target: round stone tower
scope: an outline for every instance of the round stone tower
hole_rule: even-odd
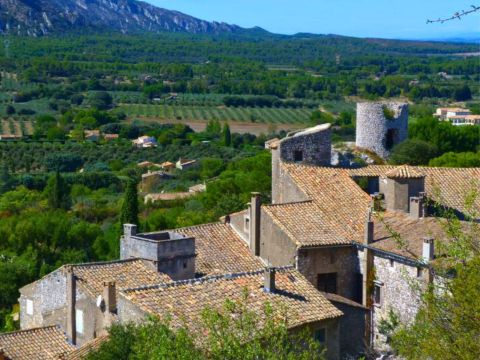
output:
[[[357,104],[356,135],[356,147],[372,151],[382,158],[388,158],[393,147],[407,139],[408,135],[408,104],[395,102],[366,102]]]

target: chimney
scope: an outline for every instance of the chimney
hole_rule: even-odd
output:
[[[66,330],[67,336],[71,341],[73,345],[76,345],[76,280],[72,266],[67,267],[66,284],[67,290],[66,288],[67,314],[67,323]]]
[[[416,197],[410,197],[410,208],[409,213],[411,218],[417,220],[421,218],[425,217],[425,201],[423,196],[420,196]]]
[[[427,263],[434,259],[434,239],[429,237],[425,237],[423,240],[423,245],[422,260],[426,263]]]
[[[133,224],[125,224],[123,225],[124,231],[124,236],[135,236],[137,233],[137,225]]]
[[[256,256],[260,256],[260,228],[261,206],[261,197],[260,193],[253,192],[251,197],[250,216],[250,227],[249,231],[250,235],[250,245],[252,253]]]
[[[270,293],[274,293],[275,291],[275,275],[276,271],[275,268],[271,267],[266,267],[265,270],[264,274],[265,280],[264,287],[264,291]]]
[[[370,209],[369,207],[365,224],[364,235],[364,245],[368,245],[372,243],[374,239],[374,223],[371,218],[372,218],[372,212],[375,204],[373,198],[372,201]]]
[[[116,298],[116,283],[113,281],[103,282],[103,297],[105,304],[105,311],[109,312],[110,313],[116,313],[117,309]]]

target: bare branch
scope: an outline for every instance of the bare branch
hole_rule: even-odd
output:
[[[459,12],[454,13],[451,17],[447,18],[439,18],[436,20],[427,20],[427,24],[432,23],[444,23],[444,22],[453,20],[457,19],[461,20],[461,18],[469,14],[474,13],[478,11],[480,11],[480,6],[472,5],[470,10],[463,10]]]

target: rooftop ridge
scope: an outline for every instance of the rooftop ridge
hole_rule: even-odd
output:
[[[136,291],[143,291],[147,290],[164,289],[184,285],[197,285],[208,282],[212,281],[221,280],[232,280],[243,277],[248,276],[259,275],[263,273],[266,269],[260,269],[260,270],[240,272],[236,273],[228,273],[224,274],[207,276],[202,278],[198,278],[183,280],[179,280],[166,283],[151,285],[144,286],[140,287],[120,289],[119,291],[122,293],[126,293]],[[278,272],[282,272],[294,269],[294,265],[287,265],[289,266],[277,267],[269,267],[273,269]]]
[[[186,230],[194,228],[198,228],[216,225],[224,225],[224,223],[219,221],[216,221],[216,222],[194,225],[186,227],[172,229],[168,229],[160,231],[141,233],[136,234],[135,236],[150,235],[161,233],[170,232],[177,232]]]
[[[308,199],[306,200],[291,202],[282,203],[274,204],[263,204],[262,207],[276,207],[292,205],[304,204],[308,203],[312,203],[314,202],[312,199]]]
[[[95,262],[84,263],[74,264],[66,264],[62,266],[61,267],[61,268],[70,267],[70,266],[75,267],[85,267],[90,266],[107,265],[118,264],[130,262],[139,261],[145,261],[144,259],[138,258],[129,258],[129,259],[109,260],[111,261]]]
[[[5,336],[15,335],[21,333],[35,332],[45,330],[52,329],[56,329],[60,331],[64,334],[65,334],[65,332],[61,330],[60,326],[58,325],[48,325],[50,326],[39,327],[27,329],[18,330],[2,333],[0,333],[0,337]]]

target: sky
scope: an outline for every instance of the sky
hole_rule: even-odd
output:
[[[202,19],[212,21],[214,20],[247,27],[259,26],[274,33],[291,34],[302,32],[321,34],[335,34],[362,37],[373,37],[407,39],[441,39],[476,35],[480,36],[480,11],[462,19],[440,24],[426,24],[426,20],[449,16],[457,11],[467,9],[473,4],[480,6],[480,0],[143,0],[158,6],[173,10],[177,10]]]

